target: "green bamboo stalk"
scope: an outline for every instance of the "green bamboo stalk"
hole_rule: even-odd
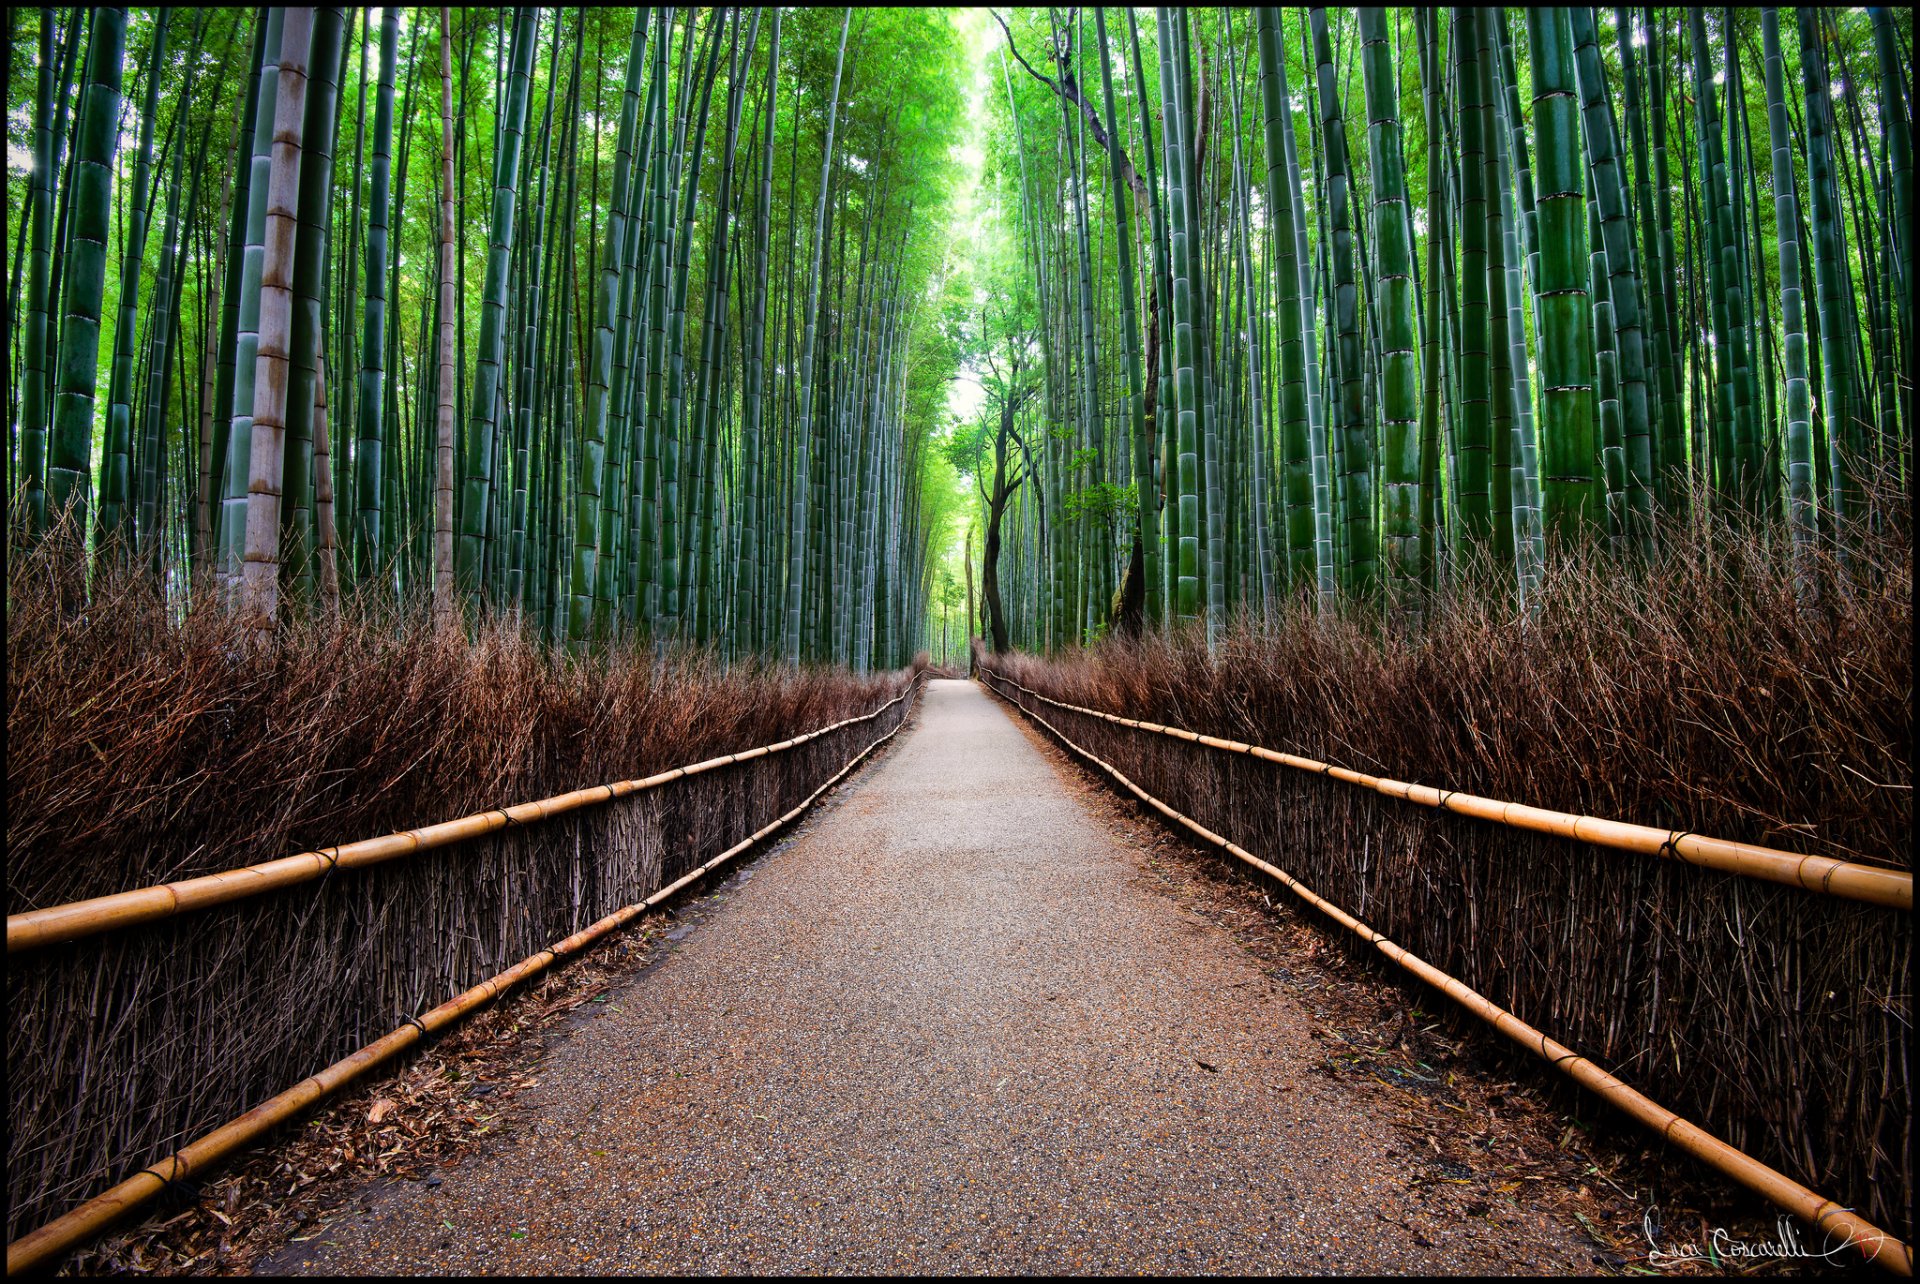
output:
[[[61,319],[46,490],[49,522],[72,521],[73,556],[78,559],[86,518],[97,371],[100,316],[106,276],[106,245],[111,209],[112,174],[118,136],[126,14],[123,8],[103,7],[92,11],[87,69],[73,153],[73,225],[62,256],[67,262],[61,301]]]
[[[1777,9],[1765,8],[1761,16],[1765,64],[1764,69],[1781,278],[1781,307],[1785,338],[1786,397],[1785,458],[1790,522],[1797,588],[1804,600],[1811,592],[1809,557],[1815,541],[1815,494],[1810,405],[1798,242],[1799,212],[1792,157]]]
[[[158,527],[162,510],[159,493],[165,442],[163,413],[175,324],[173,317],[176,260],[178,255],[185,146],[173,148],[172,176],[167,188],[160,254],[157,266],[153,309],[148,326],[147,396],[137,426],[141,441],[139,484],[135,489],[136,519],[133,527],[140,560],[150,563],[156,576],[160,569],[161,542]]]
[[[53,255],[49,267],[48,289],[49,309],[46,347],[49,383],[57,379],[56,360],[61,344],[64,252],[72,236],[72,209],[80,128],[80,106],[86,97],[81,53],[84,48],[90,61],[92,41],[81,36],[83,12],[77,5],[71,12],[66,26],[60,83],[56,96],[54,131],[54,163],[49,172],[49,181],[56,185],[55,214],[52,237]],[[83,77],[80,93],[73,93],[75,75]],[[71,129],[68,122],[70,101],[75,103]]]
[[[327,336],[333,347],[327,360],[337,379],[330,419],[338,426],[339,440],[329,446],[336,460],[337,483],[335,497],[338,509],[346,514],[347,530],[344,552],[349,583],[353,581],[358,540],[357,470],[359,365],[354,354],[355,334],[364,319],[359,295],[366,186],[366,113],[369,85],[368,29],[359,27],[361,15],[357,9],[349,14],[347,47],[343,51],[343,84],[346,63],[357,58],[354,122],[354,159],[348,186],[350,197],[346,214],[347,250],[333,263],[339,301],[328,324]],[[345,94],[340,97],[340,112],[347,110]],[[330,288],[329,299],[336,297],[336,289]]]
[[[693,412],[696,439],[703,448],[696,483],[694,637],[703,646],[715,640],[714,618],[717,554],[720,539],[715,467],[721,426],[717,419],[726,394],[718,387],[723,373],[730,265],[728,223],[733,212],[732,185],[747,71],[739,52],[739,16],[735,13],[729,53],[727,120],[712,233],[709,239],[707,286],[703,317],[702,352]],[[754,13],[746,38],[746,58],[750,61],[760,16]]]
[[[766,395],[767,302],[769,291],[769,259],[772,237],[772,180],[775,156],[782,15],[777,9],[772,16],[763,119],[760,123],[761,163],[756,191],[753,243],[755,255],[752,282],[752,304],[745,335],[741,438],[741,521],[736,547],[737,559],[733,650],[744,649],[757,654],[765,649],[764,621],[766,602],[759,585],[766,542],[762,535],[767,492],[761,477],[763,440],[767,436]]]
[[[1197,620],[1201,609],[1200,528],[1198,458],[1198,390],[1196,380],[1197,347],[1191,262],[1192,254],[1184,186],[1190,181],[1187,162],[1190,152],[1182,109],[1181,66],[1169,56],[1174,45],[1171,20],[1164,8],[1160,13],[1159,35],[1162,51],[1162,87],[1168,196],[1170,263],[1174,325],[1175,400],[1177,432],[1177,480],[1173,489],[1178,515],[1176,620],[1183,625]]]
[[[607,433],[615,324],[620,300],[634,130],[641,75],[646,52],[647,18],[644,8],[636,14],[618,134],[611,207],[594,298],[594,329],[588,364],[584,436],[580,442],[572,544],[571,594],[567,631],[568,643],[578,651],[593,637],[597,558],[604,551],[601,546],[602,494],[607,472]]]
[[[1490,15],[1499,46],[1500,105],[1504,108],[1504,135],[1508,178],[1503,184],[1503,199],[1513,207],[1508,222],[1516,236],[1515,252],[1509,255],[1509,330],[1515,349],[1512,360],[1517,438],[1515,458],[1521,475],[1515,479],[1516,487],[1524,486],[1527,526],[1527,548],[1521,548],[1516,530],[1516,553],[1523,596],[1531,593],[1544,561],[1545,551],[1537,425],[1530,381],[1525,319],[1531,317],[1536,338],[1540,332],[1537,294],[1540,271],[1538,213],[1511,38],[1504,9],[1494,9]],[[1519,267],[1526,265],[1524,279]]]
[[[509,260],[514,245],[516,203],[535,49],[537,8],[517,7],[512,41],[510,87],[501,111],[477,357],[464,450],[464,474],[459,509],[461,527],[456,550],[456,583],[463,596],[478,594],[493,503],[495,448],[502,402],[502,373],[507,354],[506,318]]]
[[[1251,452],[1242,452],[1242,471],[1252,475],[1238,486],[1241,493],[1251,492],[1251,511],[1241,506],[1242,558],[1251,558],[1252,570],[1244,579],[1258,587],[1261,618],[1270,618],[1274,602],[1273,559],[1269,547],[1271,524],[1269,485],[1271,466],[1269,455],[1270,434],[1266,412],[1268,399],[1260,300],[1252,259],[1253,222],[1251,189],[1242,149],[1241,124],[1244,111],[1239,76],[1233,79],[1232,125],[1233,137],[1233,196],[1237,211],[1234,224],[1238,246],[1237,270],[1242,287],[1235,300],[1237,309],[1244,301],[1247,339],[1247,434],[1251,439]],[[1229,16],[1223,36],[1230,48],[1234,43]]]
[[[53,211],[53,171],[55,167],[54,98],[54,9],[41,8],[35,110],[34,156],[27,203],[31,240],[20,431],[20,480],[8,503],[22,506],[27,535],[38,538],[47,527],[46,460],[48,408],[47,402],[49,277]],[[76,30],[69,37],[77,42]]]
[[[399,16],[398,8],[383,9],[370,182],[371,186],[365,262],[366,279],[358,413],[360,438],[355,460],[359,518],[355,528],[355,558],[365,574],[371,574],[383,559],[383,516],[386,423],[385,417],[390,179]]]
[[[1576,45],[1576,79],[1584,104],[1582,120],[1589,158],[1589,168],[1609,274],[1608,293],[1612,308],[1622,421],[1626,538],[1641,554],[1650,555],[1653,547],[1652,436],[1640,287],[1618,131],[1606,93],[1594,9],[1577,6],[1570,14]]]
[[[1299,217],[1287,173],[1292,116],[1285,92],[1284,63],[1280,10],[1263,6],[1259,11],[1258,43],[1267,165],[1265,193],[1275,228],[1276,308],[1278,313],[1279,423],[1285,501],[1289,587],[1314,583],[1316,576],[1313,463],[1308,417],[1308,395],[1300,297],[1300,269],[1296,249],[1296,226]]]
[[[686,299],[691,277],[691,257],[699,183],[714,84],[717,80],[721,43],[719,37],[722,15],[717,12],[709,25],[698,78],[699,94],[691,142],[684,150],[684,189],[675,241],[678,257],[669,285],[667,396],[663,458],[662,616],[666,630],[680,629],[683,614],[693,614],[685,596],[690,583],[693,524],[692,479],[688,476],[699,459],[702,446],[691,418],[686,376]]]
[[[1486,188],[1484,162],[1486,147],[1481,54],[1484,50],[1478,8],[1456,8],[1454,20],[1460,87],[1460,303],[1461,345],[1459,350],[1461,413],[1455,430],[1462,548],[1488,545],[1493,537],[1491,498],[1491,368],[1488,339]]]
[[[1641,239],[1634,247],[1634,258],[1645,285],[1645,348],[1649,457],[1653,508],[1664,511],[1670,503],[1666,454],[1669,447],[1668,416],[1679,417],[1671,354],[1672,340],[1665,297],[1669,281],[1659,268],[1658,237],[1645,115],[1641,105],[1638,60],[1629,9],[1616,7],[1616,35],[1623,76],[1623,110],[1627,125],[1635,174],[1633,206]]]
[[[1383,534],[1386,569],[1392,591],[1404,603],[1417,591],[1421,566],[1419,445],[1412,261],[1396,69],[1386,30],[1386,10],[1365,6],[1358,11],[1373,196],[1372,234],[1375,248],[1374,305],[1382,334],[1381,404],[1382,420],[1380,459],[1384,492]]]
[[[815,354],[819,328],[819,309],[822,257],[824,249],[828,184],[851,8],[845,9],[830,97],[817,197],[805,319],[805,336],[801,350],[801,370],[796,477],[805,477],[809,471],[814,420]],[[793,502],[787,597],[787,621],[783,648],[789,665],[798,665],[801,654],[801,610],[807,545],[807,508],[803,489],[796,486]]]
[[[1716,477],[1716,494],[1736,503],[1744,499],[1748,480],[1743,468],[1745,426],[1737,403],[1735,365],[1735,328],[1743,322],[1734,315],[1741,293],[1729,203],[1727,176],[1713,73],[1703,11],[1695,8],[1688,16],[1691,45],[1696,128],[1703,188],[1714,376],[1717,391],[1710,434]]]
[[[534,412],[542,398],[548,306],[551,233],[543,237],[543,220],[549,217],[549,181],[553,139],[552,120],[558,89],[562,16],[556,11],[549,54],[545,101],[540,129],[541,151],[528,225],[531,237],[525,249],[522,286],[526,294],[520,317],[521,328],[515,386],[513,444],[515,462],[509,520],[509,545],[504,578],[503,600],[517,622],[526,619],[529,580],[533,581],[536,619],[540,575],[527,575],[529,524],[540,516],[535,506],[542,495],[533,474],[553,467],[546,451],[535,447]]]
[[[1740,501],[1752,512],[1763,511],[1769,489],[1765,467],[1770,420],[1762,422],[1762,401],[1756,377],[1768,355],[1768,339],[1760,332],[1772,329],[1764,296],[1765,282],[1763,250],[1750,250],[1746,236],[1750,187],[1758,193],[1751,174],[1752,165],[1746,93],[1739,60],[1732,10],[1721,10],[1726,94],[1726,144],[1729,190],[1727,235],[1735,250],[1734,295],[1729,298],[1730,325],[1734,336],[1733,358],[1735,385],[1737,471],[1741,481]],[[1757,229],[1758,209],[1751,211]]]
[[[149,223],[152,188],[153,136],[171,10],[162,9],[156,22],[154,38],[144,70],[146,82],[120,271],[114,350],[112,358],[96,544],[118,540],[123,554],[131,551],[133,528],[130,482],[133,429],[132,416],[133,375],[139,290]]]
[[[455,140],[452,81],[452,45],[447,8],[440,9],[441,93],[441,170],[438,257],[437,359],[434,395],[436,409],[432,477],[431,602],[435,625],[443,631],[458,623],[454,556],[456,415],[455,398],[458,375],[455,338],[458,279],[455,260]]]
[[[1426,261],[1424,314],[1427,320],[1421,354],[1422,398],[1417,457],[1419,578],[1429,593],[1438,589],[1439,468],[1442,365],[1440,342],[1443,325],[1443,265],[1441,253],[1445,215],[1444,147],[1442,121],[1446,109],[1439,48],[1439,13],[1434,9],[1417,10],[1415,19],[1420,29],[1424,116],[1427,141]]]
[[[1519,575],[1515,538],[1514,439],[1511,358],[1512,351],[1506,297],[1508,232],[1501,179],[1503,158],[1496,102],[1498,42],[1489,29],[1499,15],[1487,8],[1477,23],[1480,115],[1481,119],[1486,260],[1487,334],[1489,380],[1489,479],[1490,533],[1495,582],[1503,588]]]
[[[1346,536],[1347,589],[1358,596],[1371,593],[1377,580],[1376,533],[1373,490],[1373,446],[1362,400],[1362,343],[1350,204],[1351,192],[1344,122],[1324,7],[1315,7],[1309,12],[1318,76],[1318,102],[1324,140],[1332,286],[1329,294],[1339,394],[1331,403],[1330,423],[1340,437],[1345,496],[1343,525]]]
[[[286,392],[281,551],[287,574],[303,596],[311,596],[315,573],[314,414],[324,318],[324,300],[330,238],[330,212],[338,90],[337,71],[343,46],[345,11],[337,8],[317,8],[313,20],[297,208],[298,230],[293,262],[293,309],[288,344],[289,361]]]
[[[239,272],[234,279],[234,341],[231,364],[231,407],[217,407],[227,416],[229,426],[223,442],[216,442],[216,456],[226,446],[216,538],[215,575],[231,606],[238,606],[241,591],[251,468],[251,452],[268,192],[274,126],[278,109],[278,71],[283,33],[283,10],[269,7],[258,46],[261,60],[251,100],[254,108],[250,131],[243,137],[248,171],[246,213],[239,240]]]
[[[650,260],[647,273],[646,424],[642,466],[642,513],[636,587],[636,616],[650,632],[657,626],[661,610],[660,573],[662,536],[668,533],[661,524],[661,466],[664,432],[668,266],[671,262],[672,235],[669,220],[668,134],[665,97],[671,24],[663,24],[661,38],[655,41],[653,89],[649,104],[652,148],[648,171],[652,194],[649,215]]]
[[[1671,185],[1667,155],[1666,85],[1660,28],[1651,9],[1644,10],[1650,35],[1649,56],[1647,60],[1650,145],[1653,172],[1654,214],[1647,236],[1650,276],[1670,287],[1661,298],[1665,313],[1660,324],[1667,341],[1662,388],[1661,436],[1656,449],[1658,460],[1657,486],[1664,505],[1671,507],[1678,484],[1687,477],[1688,459],[1686,451],[1687,405],[1683,389],[1684,340],[1679,320],[1680,295],[1671,206]]]
[[[1570,16],[1564,9],[1531,9],[1527,17],[1534,83],[1534,150],[1540,265],[1537,290],[1539,314],[1539,371],[1542,382],[1541,463],[1543,525],[1563,542],[1583,538],[1597,527],[1599,514],[1595,498],[1595,465],[1598,455],[1591,400],[1593,384],[1585,235],[1586,213],[1580,173],[1582,162]]]
[[[1830,87],[1822,55],[1823,45],[1815,11],[1803,8],[1797,11],[1805,101],[1805,126],[1821,360],[1821,415],[1827,431],[1829,484],[1828,509],[1836,523],[1858,514],[1859,502],[1856,479],[1855,418],[1858,412],[1856,375],[1851,343],[1850,292],[1845,280],[1840,231],[1841,215],[1831,147]]]
[[[1591,199],[1587,202],[1589,258],[1589,292],[1592,300],[1595,343],[1595,385],[1600,428],[1601,456],[1609,539],[1616,549],[1626,548],[1628,536],[1625,447],[1619,380],[1618,338],[1611,292],[1608,258],[1603,244],[1598,204]]]
[[[1524,157],[1525,135],[1508,116],[1518,95],[1505,75],[1512,54],[1502,13],[1489,14],[1501,47],[1493,68],[1500,78],[1493,96],[1498,122],[1493,134],[1498,174],[1493,187],[1501,221],[1500,251],[1505,278],[1493,306],[1505,312],[1508,381],[1505,398],[1511,429],[1509,492],[1512,506],[1512,539],[1520,602],[1524,607],[1532,598],[1538,585],[1542,544],[1537,463],[1526,318],[1530,308],[1521,263],[1530,262],[1537,273],[1537,256],[1528,256],[1521,241],[1532,216],[1531,208],[1522,212],[1516,199],[1516,147]],[[1531,200],[1530,177],[1524,193]]]
[[[1880,118],[1885,134],[1892,205],[1890,230],[1900,332],[1908,346],[1914,341],[1911,275],[1914,267],[1913,188],[1911,125],[1912,98],[1902,91],[1905,81],[1902,70],[1906,60],[1901,54],[1890,8],[1877,6],[1870,9],[1880,84]],[[1907,390],[1907,431],[1911,433],[1913,424],[1912,377],[1910,371],[1904,380]]]

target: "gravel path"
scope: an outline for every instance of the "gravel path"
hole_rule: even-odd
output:
[[[369,1188],[329,1232],[263,1265],[292,1273],[795,1272],[1568,1272],[1589,1260],[1564,1227],[1539,1219],[1466,1220],[1411,1193],[1393,1132],[1314,1068],[1310,1018],[1217,927],[1193,918],[1139,877],[1139,852],[1085,811],[1003,709],[969,682],[932,681],[913,726],[784,847],[752,865],[741,888],[550,1054],[497,1149],[425,1182]]]

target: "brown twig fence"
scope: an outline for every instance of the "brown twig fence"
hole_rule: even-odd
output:
[[[1045,700],[1049,730],[1142,792],[1170,803],[1212,840],[1266,857],[1292,877],[1495,1006],[1577,1047],[1732,1144],[1911,1242],[1911,1121],[1907,1050],[1910,1015],[1910,912],[1667,860],[1633,857],[1556,834],[1494,823],[1277,759],[1233,750],[1234,744],[1072,704],[1026,684],[1050,685],[1051,667],[1033,660],[992,663],[981,659],[990,687],[1038,721],[1034,703]]]
[[[880,709],[778,742],[719,756],[644,777],[584,788],[542,799],[492,809],[422,827],[191,878],[7,916],[7,951],[11,954],[164,919],[315,880],[341,869],[359,868],[466,841],[514,826],[541,822],[575,810],[654,789],[693,776],[787,751],[850,726],[871,721],[905,696],[897,696]]]
[[[275,885],[235,870],[199,883],[221,892],[175,917],[175,893],[99,897],[83,912],[9,916],[10,943],[16,920],[101,930],[120,912],[131,922],[99,940],[39,941],[9,957],[9,1240],[103,1190],[115,1178],[149,1161],[178,1181],[165,1158],[215,1124],[279,1093],[276,1121],[308,1104],[310,1080],[282,1093],[316,1065],[339,1061],[324,1076],[383,1058],[442,1025],[519,979],[580,948],[791,818],[903,723],[918,689],[917,673],[901,673],[886,680],[843,685],[889,696],[878,708],[769,745],[619,783],[491,813],[519,823],[456,821],[437,826],[444,842],[371,841],[353,846],[385,862],[350,870],[350,860],[286,858]],[[196,1171],[238,1144],[225,1127],[189,1156]],[[755,711],[761,726],[826,702],[817,696]],[[121,1183],[122,1195],[148,1196],[164,1184],[156,1179]],[[44,1259],[48,1241],[25,1246],[20,1263]],[[734,695],[750,702],[754,687],[742,681]],[[460,997],[420,1015],[451,992]]]

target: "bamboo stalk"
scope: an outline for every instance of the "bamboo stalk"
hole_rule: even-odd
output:
[[[1146,792],[1111,765],[1073,742],[1055,727],[1014,700],[1008,701],[1168,818],[1275,879],[1419,979],[1441,990],[1466,1010],[1680,1148],[1818,1230],[1845,1235],[1845,1245],[1858,1249],[1866,1259],[1899,1276],[1912,1276],[1912,1250],[1904,1242],[1658,1104],[1602,1068],[1378,932],[1277,867],[1196,822]],[[1054,701],[981,667],[983,673],[1051,704],[1144,729],[1157,730],[1218,747],[1249,751],[1252,747],[1118,718]]]
[[[838,722],[787,740],[670,769],[642,778],[608,783],[409,830],[165,884],[155,885],[9,916],[7,923],[8,955],[195,911],[313,880],[337,868],[358,868],[479,837],[511,826],[536,823],[580,808],[653,789],[680,779],[787,750],[852,725],[874,719],[913,693],[911,688],[870,713]]]
[[[1912,910],[1912,874],[1826,857],[1800,854],[1691,833],[1562,812],[1371,775],[1297,755],[1120,716],[1055,700],[998,674],[990,675],[1056,707],[1124,726],[1250,756],[1367,788],[1383,795],[1512,827],[1588,842],[1596,846],[1656,856],[1903,911]]]
[[[524,980],[577,953],[639,917],[795,819],[905,725],[905,713],[893,729],[876,738],[794,808],[674,882],[538,952],[394,1030],[200,1138],[7,1246],[7,1272],[10,1277],[30,1271],[91,1238],[171,1185],[196,1175],[420,1040],[454,1024]],[[909,689],[871,714],[834,724],[835,728],[868,720],[919,691],[918,674]],[[705,769],[785,746],[771,746],[701,765]],[[834,729],[830,727],[787,743],[796,744]],[[657,780],[690,773],[690,769],[677,769]]]

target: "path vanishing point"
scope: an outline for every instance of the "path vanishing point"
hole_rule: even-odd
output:
[[[1520,1209],[1497,1223],[1427,1205],[1410,1187],[1394,1132],[1348,1089],[1318,1073],[1307,1011],[1215,925],[1200,921],[1143,879],[1140,847],[1089,811],[1004,707],[968,681],[931,681],[912,725],[790,841],[746,870],[732,895],[667,957],[610,994],[606,1013],[554,1048],[498,1145],[445,1171],[437,1187],[414,1181],[368,1188],[326,1234],[284,1250],[262,1267],[287,1273],[806,1272],[1561,1272],[1585,1269],[1589,1258],[1565,1225]]]

